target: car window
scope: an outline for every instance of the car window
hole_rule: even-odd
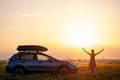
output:
[[[40,60],[48,61],[49,57],[48,57],[44,55],[37,55],[39,61]]]
[[[33,54],[26,54],[21,56],[21,60],[35,60],[35,58]]]
[[[19,60],[20,60],[20,56],[16,56],[16,59]]]

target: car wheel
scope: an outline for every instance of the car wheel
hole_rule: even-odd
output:
[[[14,71],[14,76],[23,76],[24,74],[24,70],[21,68],[16,68]]]
[[[65,75],[69,74],[69,71],[67,67],[63,67],[59,68],[58,74],[61,75]]]

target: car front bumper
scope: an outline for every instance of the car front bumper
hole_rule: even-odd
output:
[[[70,73],[73,74],[74,74],[78,73],[78,69],[76,68],[72,68],[71,70],[70,68]]]

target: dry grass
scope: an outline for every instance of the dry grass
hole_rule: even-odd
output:
[[[94,74],[92,74],[90,73],[88,68],[87,65],[88,67],[88,62],[74,62],[77,64],[79,72],[78,70],[78,74],[73,74],[65,76],[53,75],[48,75],[34,74],[30,74],[26,75],[23,77],[14,77],[14,76],[10,74],[7,74],[3,71],[5,71],[5,67],[6,63],[0,63],[0,80],[120,80],[120,63],[106,63],[98,62],[97,65],[97,69],[96,69]]]

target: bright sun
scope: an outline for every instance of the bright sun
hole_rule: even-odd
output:
[[[81,47],[87,47],[95,44],[96,43],[95,39],[92,34],[91,34],[87,32],[79,33],[75,34],[75,32],[73,33],[70,34],[70,32],[68,37],[67,35],[67,40],[66,40],[68,44]]]
[[[91,29],[90,31],[91,27],[90,29],[91,25],[86,25],[86,23],[81,25],[82,24],[70,23],[71,24],[66,26],[68,26],[66,30],[65,29],[65,33],[64,37],[65,35],[65,40],[67,44],[80,47],[88,47],[96,44],[98,39],[96,39],[96,37],[94,33],[92,31]],[[84,26],[82,28],[79,26]],[[73,27],[74,26],[76,27]]]

